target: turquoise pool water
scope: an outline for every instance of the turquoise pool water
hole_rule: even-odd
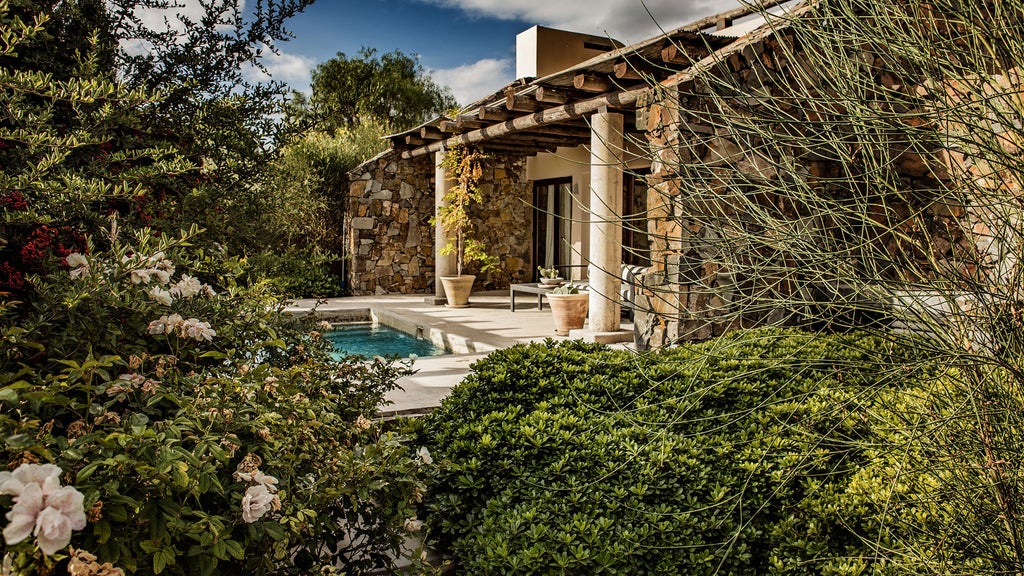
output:
[[[414,354],[418,356],[436,356],[448,354],[446,350],[437,347],[430,342],[418,339],[406,333],[384,326],[375,326],[369,323],[360,323],[356,324],[341,325],[323,335],[332,343],[339,358],[342,354],[359,355],[368,357],[379,356],[395,356],[406,358]]]

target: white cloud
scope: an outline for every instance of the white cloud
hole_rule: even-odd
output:
[[[473,63],[446,69],[432,69],[427,71],[437,83],[451,88],[453,94],[460,105],[465,105],[496,92],[509,83],[514,79],[514,61],[510,59],[500,59],[486,58]]]
[[[271,78],[287,83],[291,88],[306,92],[310,92],[311,78],[311,69],[316,63],[315,59],[300,55],[282,52],[277,54],[265,49],[261,59],[270,75],[254,68],[248,73],[249,79],[255,81],[266,81]]]
[[[207,10],[202,0],[177,0],[170,3],[169,7],[160,8],[136,6],[133,12],[143,26],[156,33],[175,32],[178,36],[178,41],[184,40],[185,25],[183,19],[195,22],[201,21]],[[213,7],[224,9],[223,16],[229,20],[218,22],[217,27],[222,30],[229,30],[232,26],[233,6],[237,5],[239,11],[244,13],[246,0],[220,0],[212,3]],[[124,40],[121,47],[130,54],[146,54],[152,47],[149,43],[138,40]]]
[[[578,32],[609,36],[627,43],[635,42],[657,35],[660,27],[665,30],[676,28],[696,19],[741,6],[741,0],[697,0],[685,3],[675,0],[434,0],[420,0],[427,3],[460,9],[472,14],[507,19],[518,19],[533,23]]]

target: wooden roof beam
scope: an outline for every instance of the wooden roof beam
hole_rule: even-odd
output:
[[[605,77],[592,74],[581,73],[574,76],[573,84],[576,89],[587,92],[602,93],[607,92],[615,88],[612,82]]]
[[[636,81],[644,79],[644,76],[638,71],[634,65],[626,61],[616,62],[614,66],[614,78],[621,80]]]
[[[665,45],[661,52],[661,59],[664,64],[689,66],[711,54],[706,46],[683,45],[676,43]]]
[[[536,128],[535,130],[531,130],[528,132],[554,136],[560,136],[574,138],[589,138],[591,133],[590,129],[586,126],[575,127],[560,125],[550,125]]]
[[[510,92],[506,95],[505,106],[507,110],[515,112],[534,112],[543,107],[543,104],[534,98],[526,96],[520,96]]]
[[[662,49],[661,54],[661,59],[665,64],[684,65],[689,65],[694,62],[689,55],[676,44],[669,44]]]
[[[425,126],[420,129],[420,137],[425,140],[438,140],[444,137],[441,129],[435,127],[429,126]]]
[[[455,133],[460,131],[460,126],[457,121],[447,120],[443,120],[438,123],[438,128],[441,132],[446,133]]]
[[[458,115],[456,119],[456,124],[459,129],[477,129],[485,125],[476,116],[466,115]]]
[[[575,138],[559,137],[555,136],[549,137],[536,135],[528,133],[518,133],[505,136],[498,139],[501,142],[511,142],[533,144],[549,144],[557,146],[563,146],[574,147],[582,144],[581,139]],[[588,138],[585,142],[590,142]]]
[[[534,94],[535,99],[539,102],[554,104],[564,104],[570,100],[570,95],[566,92],[551,88],[539,86]]]
[[[547,109],[515,118],[506,122],[485,127],[403,152],[402,158],[407,159],[429,154],[443,149],[486,142],[505,135],[529,130],[544,126],[572,121],[603,109],[624,109],[635,105],[638,99],[650,90],[647,86],[631,90],[601,95],[594,98]]]
[[[486,151],[505,153],[515,155],[530,156],[534,156],[541,152],[553,152],[558,148],[554,147],[534,147],[514,145],[488,144],[478,146]]]
[[[510,112],[496,108],[491,108],[481,107],[478,112],[477,116],[481,121],[488,122],[500,122],[507,121],[511,116]]]

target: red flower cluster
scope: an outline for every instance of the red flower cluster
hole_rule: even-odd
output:
[[[45,225],[39,225],[31,230],[17,248],[17,240],[12,240],[6,249],[0,254],[5,259],[0,264],[0,290],[17,293],[26,289],[25,275],[31,273],[46,273],[46,261],[53,257],[60,258],[60,265],[67,267],[66,256],[75,251],[84,252],[86,247],[85,237],[68,227],[57,228]]]
[[[26,211],[28,208],[28,202],[21,192],[15,190],[0,196],[0,207],[2,207],[17,211]]]

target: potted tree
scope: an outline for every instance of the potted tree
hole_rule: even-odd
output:
[[[588,313],[589,303],[589,295],[586,291],[582,291],[571,282],[562,286],[553,289],[550,293],[546,294],[554,318],[556,335],[567,336],[570,330],[583,328]]]
[[[448,242],[440,251],[441,255],[456,255],[456,276],[443,276],[439,279],[443,284],[449,307],[462,308],[469,306],[468,300],[475,280],[475,275],[463,274],[464,264],[477,262],[482,273],[497,267],[497,259],[486,252],[484,244],[472,237],[474,227],[467,211],[471,203],[483,201],[478,184],[482,174],[482,162],[485,157],[480,151],[457,148],[447,152],[442,164],[447,174],[453,175],[454,185],[449,188],[444,196],[445,206],[439,209],[437,218],[430,221],[435,225],[440,222],[446,232]]]

